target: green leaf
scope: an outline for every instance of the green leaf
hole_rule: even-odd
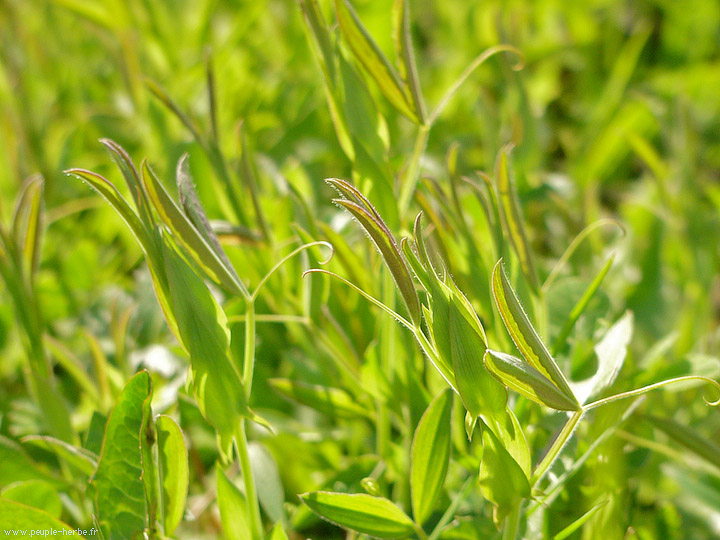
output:
[[[483,424],[482,431],[483,449],[479,477],[481,491],[486,498],[496,505],[494,515],[495,525],[500,526],[511,507],[531,494],[528,479],[520,466],[513,458],[504,447],[501,442],[489,428]]]
[[[109,417],[97,470],[91,481],[94,491],[95,514],[108,540],[133,538],[142,535],[146,527],[146,516],[147,508],[142,473],[141,439],[149,415],[149,401],[152,393],[150,375],[144,371],[134,376],[124,387]]]
[[[100,139],[100,142],[107,147],[111,154],[113,160],[120,170],[135,202],[136,208],[142,221],[146,227],[151,228],[156,224],[152,214],[146,192],[145,192],[137,171],[130,157],[124,149],[117,143],[109,139]]]
[[[494,300],[505,326],[513,341],[527,362],[536,370],[552,382],[569,401],[579,405],[567,381],[530,322],[518,299],[516,294],[509,282],[502,266],[502,258],[495,265],[492,278],[492,288]]]
[[[69,169],[64,173],[75,176],[86,182],[101,195],[107,200],[127,225],[143,249],[147,253],[154,251],[150,239],[141,221],[114,185],[102,176],[90,171],[82,169]]]
[[[61,440],[48,436],[33,435],[22,438],[23,443],[29,443],[39,448],[49,451],[54,452],[59,459],[89,477],[93,474],[97,467],[97,462],[98,456],[91,451],[71,445]]]
[[[259,480],[256,487],[259,501],[265,513],[272,522],[280,521],[284,516],[284,491],[277,463],[272,455],[265,446],[257,442],[250,442],[248,449],[251,469],[253,477]]]
[[[364,494],[351,494],[327,492],[313,492],[300,495],[301,500],[314,512],[324,519],[341,527],[379,538],[405,538],[415,531],[413,522],[404,512],[388,499]]]
[[[411,319],[415,325],[419,325],[421,321],[421,313],[420,304],[412,277],[395,241],[387,228],[375,212],[369,212],[360,205],[347,200],[335,199],[334,201],[348,211],[360,224],[367,233],[380,252],[389,269],[409,312]]]
[[[539,286],[537,275],[527,237],[516,189],[513,180],[508,162],[508,150],[504,147],[499,153],[496,166],[495,187],[499,204],[501,220],[511,244],[518,257],[524,275],[529,284],[537,291]]]
[[[557,410],[576,411],[581,409],[580,405],[575,401],[569,398],[563,393],[544,375],[518,358],[504,353],[487,350],[484,359],[487,369],[505,385],[511,389],[538,403]]]
[[[483,330],[479,322],[461,293],[456,289],[453,293],[449,306],[448,318],[449,328],[450,351],[456,386],[465,407],[472,416],[478,416],[482,414],[493,416],[504,412],[508,394],[501,384],[490,375],[483,364],[483,358],[486,348],[486,341],[484,333],[480,333],[478,329]]]
[[[234,485],[218,467],[217,472],[217,498],[224,534],[227,540],[247,540],[252,537],[247,501],[245,495]]]
[[[177,321],[182,343],[189,355],[193,389],[201,412],[208,422],[214,426],[220,437],[220,450],[227,457],[231,451],[231,440],[242,417],[258,420],[248,407],[245,390],[241,379],[232,362],[230,354],[230,334],[226,315],[216,301],[201,278],[194,273],[171,246],[164,244],[164,257],[172,304],[172,309]]]
[[[267,380],[271,387],[287,398],[300,404],[307,406],[331,417],[346,418],[371,417],[375,412],[361,405],[345,391],[340,389],[310,384],[292,380],[275,378]]]
[[[430,516],[438,497],[442,490],[448,467],[451,447],[451,430],[452,390],[446,389],[433,400],[421,418],[414,435],[411,454],[411,478],[410,478],[413,514],[416,521],[421,524]]]
[[[188,453],[181,429],[171,417],[164,415],[159,415],[156,420],[156,429],[158,441],[158,464],[161,483],[163,525],[165,534],[170,536],[181,521],[184,514],[189,482]]]
[[[573,384],[574,392],[581,403],[585,403],[590,398],[601,393],[605,389],[612,385],[622,367],[633,332],[633,316],[631,312],[626,312],[607,332],[601,341],[594,347],[597,358],[598,368],[596,372],[590,379]]]
[[[664,418],[648,415],[643,415],[642,418],[648,421],[655,427],[663,432],[676,443],[712,464],[720,469],[720,447],[707,438],[701,436],[695,431],[669,418]]]
[[[418,114],[413,105],[409,100],[403,84],[397,73],[363,26],[355,12],[347,0],[334,0],[339,24],[344,37],[358,61],[362,64],[366,71],[375,80],[383,94],[397,110],[416,123],[420,122]]]
[[[232,266],[227,266],[215,252],[202,235],[187,217],[183,214],[145,161],[142,166],[143,176],[143,183],[153,205],[164,223],[173,233],[175,240],[184,247],[195,262],[214,282],[233,294],[248,297],[248,291]]]
[[[231,269],[234,274],[234,268],[222,248],[219,241],[208,220],[197,195],[190,172],[188,162],[188,155],[187,153],[182,156],[178,162],[176,170],[176,178],[179,200],[186,216],[205,240],[208,245],[222,262],[227,269]]]
[[[0,492],[0,498],[21,503],[43,511],[55,518],[60,518],[62,511],[62,503],[58,494],[57,488],[47,482],[40,480],[28,480],[5,486]]]
[[[6,500],[0,498],[0,529],[8,530],[12,529],[23,532],[28,535],[33,531],[42,530],[50,530],[55,531],[65,537],[83,538],[76,530],[56,519],[48,513],[14,501]],[[83,532],[90,534],[88,530]]]

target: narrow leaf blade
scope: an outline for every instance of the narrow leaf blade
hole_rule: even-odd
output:
[[[163,510],[163,519],[164,531],[166,535],[171,535],[183,518],[189,483],[188,453],[180,427],[171,417],[164,415],[159,415],[156,421],[156,428],[158,440],[158,463],[161,481],[161,487]]]

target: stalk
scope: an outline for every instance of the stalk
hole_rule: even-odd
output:
[[[585,411],[581,410],[575,412],[567,422],[540,463],[537,466],[533,474],[530,482],[531,486],[535,486],[549,469],[552,464],[569,440],[583,415]]]
[[[236,445],[247,499],[250,525],[253,540],[262,540],[262,523],[255,481],[250,464],[246,431],[246,419],[239,419],[236,437]],[[246,305],[245,316],[245,340],[243,370],[243,383],[248,401],[251,393],[254,369],[255,349],[255,302],[248,298]]]
[[[515,504],[506,518],[505,525],[503,532],[502,540],[514,540],[516,539],[519,527],[520,515],[520,508],[522,503],[522,499]]]
[[[395,325],[390,321],[386,321],[382,328],[381,339],[381,349],[380,364],[382,372],[386,374],[392,383],[395,373]],[[376,448],[379,456],[384,459],[388,457],[388,448],[391,428],[388,407],[379,399],[377,405]],[[393,310],[395,306],[395,284],[389,271],[385,270],[383,274],[383,303]]]

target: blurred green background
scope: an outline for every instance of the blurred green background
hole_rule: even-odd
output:
[[[720,4],[716,0],[446,1],[412,1],[412,29],[421,84],[428,103],[435,104],[466,66],[484,49],[503,42],[524,52],[525,68],[513,72],[511,57],[496,56],[476,72],[449,105],[433,128],[422,164],[425,176],[440,175],[447,148],[459,142],[461,172],[492,171],[499,147],[513,141],[518,186],[531,239],[546,274],[574,235],[589,223],[608,216],[621,220],[628,234],[621,246],[622,261],[606,281],[603,309],[614,315],[633,310],[636,328],[627,369],[638,385],[689,372],[717,376],[720,368]],[[241,122],[251,144],[261,182],[282,192],[282,177],[301,185],[319,222],[335,216],[324,177],[351,178],[351,167],[335,136],[319,70],[312,56],[299,6],[294,1],[0,0],[0,219],[7,222],[21,184],[36,173],[44,176],[48,227],[36,286],[48,333],[83,358],[91,356],[83,332],[89,329],[106,351],[113,351],[112,323],[126,306],[135,306],[126,349],[134,352],[168,340],[168,333],[155,302],[139,248],[116,214],[87,186],[62,174],[67,167],[87,167],[117,181],[119,177],[98,138],[117,140],[137,162],[146,156],[161,178],[171,178],[177,159],[186,151],[208,216],[223,217],[228,205],[217,193],[214,169],[185,126],[151,93],[147,82],[161,86],[205,131],[211,127],[206,85],[206,60],[214,66],[219,141],[225,155],[237,155]],[[712,538],[720,513],[720,476],[659,473],[662,460],[639,448],[628,452],[620,439],[613,446],[634,475],[628,522],[647,524],[648,538]],[[24,355],[8,295],[0,293],[0,434],[14,436],[36,432],[19,373]],[[694,426],[711,441],[720,442],[718,414],[689,396],[674,395],[654,399],[655,413]],[[274,360],[259,370],[265,379],[275,371],[302,371],[298,349],[284,343],[293,339],[272,325],[259,330],[264,354]],[[390,162],[399,168],[413,148],[414,128],[375,93],[390,132]],[[359,16],[383,49],[391,52],[390,0],[354,1]],[[625,489],[625,470],[605,471],[599,458],[594,472],[578,490]],[[571,259],[570,274],[591,275],[590,258],[603,253],[603,235],[596,235]],[[276,399],[261,380],[257,400],[266,407]],[[277,208],[269,196],[262,203],[269,214]],[[652,431],[639,425],[638,430],[650,438]]]

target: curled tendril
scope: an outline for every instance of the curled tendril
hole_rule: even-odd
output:
[[[648,392],[674,383],[693,380],[700,381],[715,387],[720,395],[720,383],[708,377],[697,375],[690,375],[669,379],[630,391],[618,394],[593,402],[584,406],[583,409],[585,411],[616,401],[644,394]],[[720,397],[716,401],[708,401],[703,395],[703,401],[709,406],[715,407],[720,405]]]

